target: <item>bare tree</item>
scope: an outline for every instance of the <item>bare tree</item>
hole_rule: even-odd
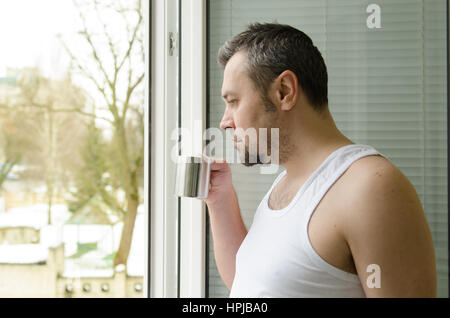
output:
[[[84,111],[85,99],[82,91],[71,82],[70,75],[62,80],[48,79],[41,75],[38,69],[15,70],[15,74],[17,78],[16,93],[11,95],[12,102],[7,105],[8,117],[2,116],[3,120],[9,119],[9,131],[15,131],[14,136],[10,133],[7,137],[14,138],[14,142],[9,144],[10,149],[8,153],[15,154],[16,161],[21,158],[26,170],[20,174],[22,181],[30,180],[40,180],[44,179],[46,188],[48,211],[48,224],[51,224],[51,212],[56,192],[69,185],[63,181],[68,181],[66,167],[76,157],[80,134],[79,126],[85,121]],[[4,104],[3,109],[7,109]]]
[[[14,119],[9,114],[5,113],[0,118],[0,189],[1,191],[3,183],[4,183],[14,167],[16,165],[20,162],[22,155],[20,151],[17,146],[18,139],[13,124],[10,122]]]
[[[21,140],[15,128],[15,118],[11,110],[10,103],[11,105],[10,96],[9,96],[3,92],[10,91],[12,86],[10,82],[2,88],[0,104],[0,192],[4,183],[14,167],[20,162],[22,155],[20,150],[16,145],[21,144]]]
[[[142,0],[130,1],[111,1],[73,1],[78,10],[81,26],[79,33],[80,43],[91,53],[87,56],[77,52],[77,48],[72,43],[68,43],[61,37],[63,45],[71,60],[73,67],[86,79],[90,82],[95,89],[95,94],[99,95],[110,120],[110,127],[112,131],[111,142],[111,154],[115,162],[114,174],[125,194],[126,200],[125,214],[123,220],[124,224],[118,251],[115,256],[114,265],[122,264],[126,265],[131,245],[132,235],[138,207],[140,202],[139,187],[143,162],[143,106],[142,101],[143,91],[143,81],[145,72],[144,38],[142,6]]]

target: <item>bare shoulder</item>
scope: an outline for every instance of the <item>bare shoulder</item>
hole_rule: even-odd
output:
[[[349,167],[348,171],[350,176],[364,182],[370,181],[373,182],[387,181],[390,180],[392,181],[394,177],[404,177],[403,173],[390,161],[384,157],[380,155],[370,155],[357,160]]]
[[[369,218],[374,217],[381,218],[386,217],[390,219],[397,217],[406,216],[410,217],[414,214],[423,214],[422,204],[414,187],[407,177],[394,164],[384,157],[377,155],[373,155],[359,159],[352,164],[344,176],[345,180],[344,183],[347,189],[346,198],[346,209],[352,219],[356,220],[360,217]],[[370,213],[376,213],[376,215],[367,215]]]
[[[361,203],[372,201],[377,204],[390,203],[393,201],[402,201],[402,205],[406,203],[403,199],[413,200],[415,204],[419,203],[417,193],[414,187],[406,176],[394,164],[384,157],[379,155],[371,155],[360,159],[354,162],[349,168],[346,174],[347,184],[352,191],[348,194]]]
[[[340,205],[342,213],[343,223],[342,231],[350,249],[359,275],[362,280],[366,278],[366,267],[370,264],[377,264],[381,267],[384,279],[384,287],[376,290],[365,288],[366,296],[413,296],[426,297],[435,295],[436,281],[436,274],[434,250],[431,234],[419,197],[414,187],[405,175],[393,164],[387,159],[381,156],[368,156],[355,161],[343,176],[341,187],[345,191],[345,202]]]

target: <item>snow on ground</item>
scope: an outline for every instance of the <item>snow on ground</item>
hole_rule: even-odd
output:
[[[47,225],[47,205],[38,204],[12,209],[5,213],[0,213],[0,227],[29,226],[40,230],[40,244],[9,245],[5,244],[0,244],[0,263],[19,264],[27,264],[45,261],[48,257],[48,248],[57,246],[63,242],[65,246],[65,268],[64,277],[109,277],[114,274],[109,261],[102,259],[117,250],[119,246],[123,223],[119,223],[113,226],[103,225],[85,225],[63,224],[72,216],[65,205],[52,205],[52,225]],[[146,229],[144,208],[142,204],[138,210],[127,267],[127,273],[131,276],[144,276],[145,259],[147,254],[145,241],[146,237]],[[77,252],[77,243],[88,243],[97,242],[97,250],[85,254],[81,257],[76,259],[67,258]]]
[[[0,244],[0,263],[7,264],[35,264],[41,262],[45,262],[48,257],[48,248],[40,244],[26,244],[16,245]]]
[[[29,226],[38,229],[45,227],[48,223],[48,205],[44,204],[34,204],[36,205],[25,206],[14,208],[0,214],[0,227]],[[51,224],[58,226],[62,225],[73,215],[68,210],[66,205],[60,204],[54,204],[51,209]]]

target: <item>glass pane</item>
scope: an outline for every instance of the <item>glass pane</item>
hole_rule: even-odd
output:
[[[0,69],[0,281],[0,297],[142,297],[146,254],[145,243],[147,227],[144,220],[144,77],[146,73],[144,39],[146,33],[144,19],[148,19],[141,0],[123,1],[20,0],[0,2],[0,36],[5,44],[0,53],[1,64]]]
[[[376,2],[381,8],[381,28],[369,29],[367,8],[371,2],[358,0],[304,1],[281,0],[276,2],[263,0],[211,0],[209,12],[209,46],[210,50],[209,75],[209,115],[210,127],[218,127],[225,108],[221,95],[223,72],[216,59],[219,48],[228,39],[246,29],[250,22],[277,22],[291,25],[309,35],[324,57],[328,72],[328,91],[329,107],[339,129],[354,142],[373,146],[394,163],[411,181],[419,194],[434,240],[438,273],[438,297],[448,297],[447,135],[446,120],[447,116],[446,1],[429,1],[381,0]],[[281,170],[272,175],[262,174],[257,166],[249,168],[231,163],[234,186],[237,192],[242,216],[248,230],[251,224],[255,210]],[[228,292],[219,275],[214,258],[211,230],[208,243],[208,297],[227,297]],[[224,156],[220,151],[214,156]]]

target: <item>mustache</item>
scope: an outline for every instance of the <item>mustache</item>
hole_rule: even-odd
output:
[[[251,136],[249,136],[244,134],[243,138],[236,134],[236,131],[231,128],[228,129],[231,129],[226,132],[230,132],[230,136],[233,141],[236,142],[240,142],[244,141],[244,138],[247,137],[251,139]],[[264,128],[262,129],[267,129],[266,137],[270,139],[272,134],[271,133],[271,129],[274,129],[274,127],[270,127],[272,128]],[[259,138],[259,136],[257,134],[253,137]],[[279,129],[277,126],[275,129]]]

